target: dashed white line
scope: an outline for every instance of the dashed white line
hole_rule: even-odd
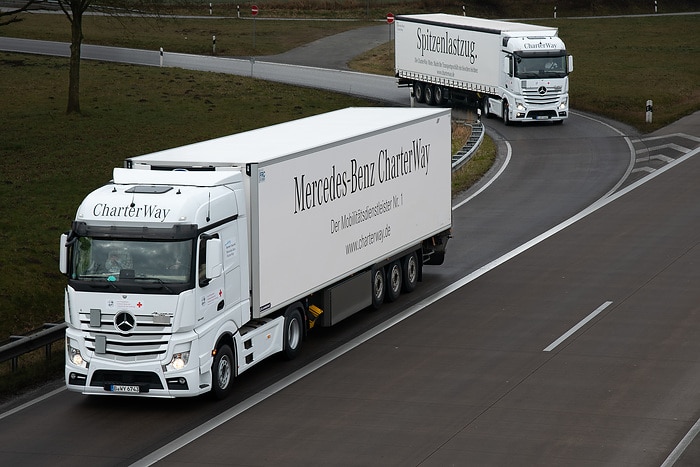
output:
[[[549,352],[556,348],[560,344],[568,338],[603,311],[610,305],[612,304],[612,301],[607,301],[600,306],[568,331],[544,349],[542,350],[545,352]]]

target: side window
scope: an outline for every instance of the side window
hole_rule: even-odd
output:
[[[198,281],[200,287],[204,287],[209,284],[210,280],[206,278],[206,262],[207,254],[206,250],[207,246],[207,240],[213,238],[219,238],[219,234],[207,235],[200,235],[198,253]]]

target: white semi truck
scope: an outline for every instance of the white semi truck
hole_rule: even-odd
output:
[[[330,326],[363,309],[375,307],[417,287],[424,264],[442,264],[451,226],[451,126],[449,109],[351,108],[127,159],[123,168],[114,168],[113,181],[87,195],[78,210],[70,231],[60,237],[60,270],[68,276],[65,295],[66,347],[66,388],[86,394],[112,394],[163,397],[194,396],[210,391],[223,398],[231,388],[233,378],[267,357],[281,352],[288,358],[294,358],[311,326]]]
[[[569,115],[569,86],[568,75],[573,69],[573,57],[567,53],[564,43],[558,36],[557,28],[444,14],[397,15],[395,23],[395,71],[400,86],[410,86],[416,101],[438,106],[450,99],[462,99],[479,106],[486,117],[492,114],[502,117],[505,123],[539,121],[563,122]]]

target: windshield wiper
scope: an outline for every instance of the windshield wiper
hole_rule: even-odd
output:
[[[175,293],[163,280],[157,277],[146,277],[140,276],[142,277],[136,277],[132,279],[139,281],[151,281],[155,282],[159,285],[155,287],[149,287],[141,285],[142,288],[147,289],[155,289],[164,288],[171,293]]]
[[[78,280],[93,279],[100,279],[105,281],[97,282],[91,281],[86,281],[90,287],[97,288],[106,288],[111,287],[118,291],[122,290],[115,284],[115,281],[109,279],[114,275],[95,274],[90,275],[81,275],[77,278]]]

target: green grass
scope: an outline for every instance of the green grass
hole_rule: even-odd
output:
[[[108,181],[113,167],[122,165],[126,157],[264,126],[348,106],[372,105],[366,100],[330,93],[221,74],[91,62],[82,63],[82,116],[64,114],[67,91],[67,59],[2,53],[0,57],[0,82],[3,88],[3,111],[0,117],[0,162],[3,168],[0,172],[0,310],[0,338],[30,330],[45,322],[59,321],[63,315],[62,289],[65,281],[57,270],[57,246],[60,233],[68,229],[81,199],[90,191]]]
[[[632,125],[645,132],[657,129],[700,109],[700,59],[700,34],[698,30],[700,15],[690,16],[622,18],[592,20],[569,20],[542,22],[546,25],[556,24],[567,45],[567,49],[574,55],[574,72],[570,75],[571,97],[571,106],[576,109],[597,113]],[[645,105],[648,98],[654,101],[654,122],[650,125],[645,124]]]
[[[83,22],[84,43],[158,51],[161,46],[165,51],[198,54],[213,54],[212,39],[216,35],[216,54],[220,56],[231,56],[270,55],[280,53],[323,37],[355,28],[374,24],[366,21],[314,21],[240,20],[231,18],[205,19],[192,19],[135,17],[85,16]],[[65,16],[52,14],[21,15],[23,20],[0,28],[0,35],[34,39],[70,42],[70,26]]]
[[[64,115],[67,84],[67,59],[0,53],[0,81],[11,93],[6,94],[0,119],[3,135],[0,139],[0,201],[3,214],[0,218],[0,286],[0,337],[26,332],[45,322],[56,322],[63,317],[61,292],[66,279],[57,271],[58,237],[69,228],[79,203],[86,194],[109,180],[113,167],[120,166],[127,157],[281,122],[344,107],[374,105],[370,101],[332,93],[283,85],[228,75],[84,61],[82,65],[82,115]]]

